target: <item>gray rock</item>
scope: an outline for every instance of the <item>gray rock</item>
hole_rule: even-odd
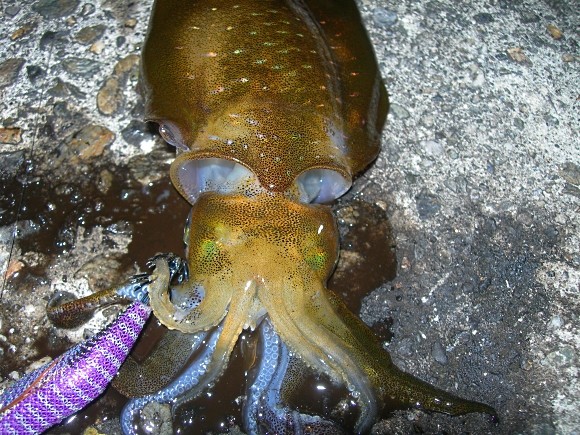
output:
[[[473,18],[477,24],[488,24],[494,21],[494,20],[493,16],[489,13],[479,13],[473,16]]]
[[[143,141],[149,140],[153,140],[155,136],[151,132],[145,122],[133,120],[122,130],[122,136],[124,140],[128,143],[137,147],[139,147]]]
[[[50,88],[47,91],[48,94],[58,98],[65,98],[73,96],[78,99],[85,99],[86,94],[82,92],[79,88],[72,84],[64,81],[57,77],[56,83]]]
[[[37,81],[46,76],[46,73],[44,69],[37,65],[30,65],[26,67],[27,76],[32,83],[38,82]]]
[[[396,12],[388,10],[384,8],[376,8],[373,12],[373,18],[376,23],[380,26],[392,27],[397,21],[398,17]]]
[[[87,45],[91,44],[100,38],[104,33],[107,27],[99,23],[99,25],[89,26],[83,28],[75,35],[75,39],[82,44]]]
[[[559,175],[570,184],[580,186],[580,166],[576,163],[569,161],[563,164],[559,172]]]
[[[420,145],[425,151],[428,155],[434,156],[438,156],[443,154],[444,153],[444,149],[443,145],[436,141],[432,140],[428,140],[426,141],[421,141]]]
[[[101,64],[95,60],[83,58],[75,57],[70,57],[62,61],[62,65],[65,70],[71,74],[83,76],[90,77],[97,73],[101,68]]]
[[[409,113],[404,107],[399,104],[395,103],[391,103],[389,109],[390,113],[392,113],[395,118],[400,119],[405,119],[409,118],[410,114]]]
[[[38,13],[44,17],[49,19],[54,18],[65,17],[74,13],[79,3],[79,0],[40,0],[32,6],[33,10]]]
[[[16,16],[20,11],[22,9],[17,5],[7,5],[4,10],[4,12],[7,16],[12,17]]]
[[[21,58],[10,58],[0,63],[0,88],[11,86],[16,80],[21,69],[25,62],[25,60]]]
[[[438,340],[433,343],[431,351],[431,354],[434,360],[438,362],[438,363],[442,365],[446,365],[448,364],[448,360],[446,352],[443,346],[439,340]]]
[[[441,207],[440,201],[438,197],[429,192],[425,188],[416,196],[415,200],[418,214],[421,219],[428,219],[436,215],[439,211]]]

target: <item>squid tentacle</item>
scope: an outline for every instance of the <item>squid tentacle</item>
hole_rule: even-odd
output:
[[[183,333],[175,330],[168,330],[145,360],[140,363],[130,355],[121,368],[118,375],[113,381],[113,386],[120,392],[128,397],[139,397],[153,395],[169,385],[176,376],[183,368],[197,350],[206,334]],[[172,281],[176,274],[179,283],[188,278],[188,265],[178,257],[171,254],[158,254],[148,261],[147,266],[152,269],[156,268],[156,274],[147,289],[149,292],[156,291],[163,291],[163,285]]]
[[[333,372],[341,377],[344,382],[358,394],[361,413],[356,424],[355,432],[359,433],[368,429],[380,408],[386,402],[391,401],[400,407],[415,407],[457,415],[473,412],[485,413],[496,419],[495,410],[487,405],[459,398],[432,386],[402,371],[395,366],[370,329],[347,309],[342,301],[325,288],[321,283],[317,284],[310,283],[311,289],[306,289],[303,282],[304,292],[291,291],[295,286],[286,287],[283,296],[283,304],[273,308],[278,310],[279,320],[286,316],[280,332],[286,342],[310,364],[321,369],[320,360],[327,361]],[[297,340],[295,334],[286,335],[289,322],[306,340]],[[318,348],[313,351],[311,346],[303,345],[306,341]],[[288,316],[288,312],[293,312],[295,316]]]
[[[170,288],[171,279],[170,274],[170,263],[163,257],[154,258],[155,270],[152,276],[153,281],[149,288],[150,305],[161,323],[170,329],[176,329],[185,333],[194,333],[214,327],[221,322],[224,317],[233,294],[233,289],[226,287],[217,291],[206,291],[199,303],[188,307],[187,312],[175,305],[170,298],[170,293],[173,297],[187,300],[195,288],[195,283],[188,281]]]
[[[320,417],[301,413],[284,406],[280,392],[290,361],[288,349],[274,330],[268,318],[262,321],[260,329],[263,350],[258,372],[255,380],[249,389],[248,396],[244,410],[245,427],[250,435],[265,432],[272,433],[300,435],[306,433],[316,435],[345,433],[342,429],[334,423]]]
[[[17,383],[2,395],[0,414],[0,433],[36,434],[48,429],[84,407],[102,393],[116,374],[138,337],[151,312],[150,308],[140,302],[134,302],[109,326],[91,338],[74,346],[58,358],[30,374]]]
[[[350,312],[342,300],[326,289],[321,295],[328,303],[320,305],[321,309],[314,317],[320,320],[321,326],[335,334],[338,340],[342,345],[351,347],[358,363],[372,382],[374,387],[380,395],[379,399],[385,402],[390,401],[399,405],[403,403],[410,407],[446,413],[453,415],[461,415],[469,413],[481,413],[489,415],[492,421],[497,422],[498,418],[497,413],[493,407],[479,402],[463,399],[431,385],[399,369],[392,361],[389,354],[383,350],[382,346],[372,331],[357,317]]]
[[[232,302],[225,318],[214,332],[208,334],[198,331],[194,335],[195,342],[192,346],[196,351],[203,343],[205,346],[200,355],[196,356],[195,361],[177,378],[159,392],[130,400],[122,411],[121,422],[123,432],[127,434],[134,434],[139,427],[135,420],[142,409],[150,402],[171,403],[173,413],[182,404],[188,402],[199,394],[203,388],[214,381],[221,375],[241,331],[244,327],[248,320],[248,313],[255,296],[255,284],[250,284]],[[155,270],[149,290],[152,306],[155,295],[167,291],[167,286],[170,281],[168,268],[170,267],[166,258],[155,258]],[[204,298],[198,305],[203,305]]]
[[[145,360],[141,362],[129,355],[112,384],[114,388],[127,397],[139,397],[154,394],[169,384],[184,367],[199,347],[200,339],[205,334],[186,334],[171,330],[166,332],[162,338]]]
[[[194,363],[189,366],[182,374],[159,392],[141,397],[130,399],[121,412],[121,426],[124,434],[136,434],[138,429],[138,424],[135,420],[140,412],[147,404],[152,402],[167,403],[173,403],[177,397],[199,384],[200,380],[204,375],[211,360],[216,347],[217,342],[222,331],[222,324],[211,333],[205,333],[195,334],[194,340],[191,346],[197,350],[204,346],[206,346],[197,357]]]
[[[327,374],[334,380],[345,383],[357,396],[361,411],[356,426],[356,432],[359,433],[369,427],[376,416],[377,410],[377,402],[375,392],[369,378],[356,359],[356,351],[366,353],[364,348],[354,349],[332,330],[333,325],[341,322],[333,311],[326,313],[334,323],[328,329],[326,320],[316,312],[309,312],[309,310],[320,308],[320,304],[324,302],[323,295],[325,290],[322,285],[318,286],[313,282],[297,278],[287,280],[282,290],[282,304],[270,299],[270,295],[266,292],[261,296],[267,305],[268,311],[275,320],[274,326],[284,341],[312,367]],[[342,327],[340,332],[349,333],[348,329]],[[295,291],[298,287],[302,291]],[[307,288],[307,284],[313,288]]]
[[[227,364],[241,331],[248,325],[250,309],[254,301],[256,290],[256,284],[252,282],[248,282],[246,286],[238,292],[231,302],[225,318],[222,323],[223,329],[216,344],[213,354],[206,373],[200,383],[187,391],[175,400],[174,409],[188,402],[199,395],[206,386],[213,383],[223,372]],[[220,289],[213,289],[214,293],[220,292]]]

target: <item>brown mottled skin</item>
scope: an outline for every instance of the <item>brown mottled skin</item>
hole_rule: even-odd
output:
[[[306,169],[321,168],[337,172],[348,182],[375,159],[378,152],[380,136],[387,110],[387,98],[370,44],[353,0],[307,2],[309,10],[285,1],[225,1],[157,0],[142,57],[142,87],[146,102],[146,117],[164,127],[164,136],[182,149],[171,168],[172,181],[193,206],[188,241],[189,281],[170,289],[168,264],[158,258],[149,294],[155,315],[166,327],[190,334],[224,324],[205,379],[212,381],[220,376],[242,329],[257,326],[267,314],[280,338],[312,368],[359,392],[361,412],[356,431],[366,430],[386,403],[404,408],[411,406],[454,414],[481,412],[496,415],[490,406],[457,398],[398,370],[368,327],[325,287],[338,255],[338,236],[333,214],[328,206],[298,203],[294,182]],[[234,161],[248,168],[255,177],[254,183],[231,193],[205,192],[193,199],[179,172],[188,162],[212,157]],[[198,306],[187,311],[171,301],[195,298],[195,286],[202,285],[206,293]],[[120,381],[134,391],[140,377],[126,372]],[[199,394],[206,385],[198,385],[188,396]]]
[[[174,169],[182,160],[212,156],[236,160],[251,168],[266,189],[278,192],[285,191],[302,171],[316,167],[333,168],[348,178],[360,171],[376,158],[379,148],[380,132],[386,115],[387,99],[369,42],[360,20],[351,18],[357,11],[353,2],[320,2],[316,9],[318,24],[311,18],[301,17],[281,1],[245,2],[210,1],[206,2],[169,0],[157,3],[151,20],[151,28],[143,54],[143,78],[148,120],[172,123],[191,152],[178,157]],[[211,135],[218,136],[223,140],[212,140]],[[234,141],[231,145],[225,142],[226,138]]]

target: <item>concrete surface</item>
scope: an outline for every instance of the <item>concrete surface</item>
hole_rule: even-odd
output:
[[[576,434],[580,429],[579,336],[580,301],[579,206],[580,191],[578,5],[576,1],[534,1],[368,0],[359,2],[390,94],[391,109],[383,139],[383,150],[375,165],[358,180],[346,199],[356,196],[386,208],[396,243],[398,276],[369,295],[363,303],[362,318],[371,324],[388,318],[393,322],[389,352],[400,367],[440,387],[493,405],[500,412],[501,424],[492,427],[482,416],[452,417],[415,411],[399,412],[374,426],[373,433],[415,433]],[[51,327],[43,313],[47,299],[58,289],[85,294],[135,270],[128,253],[136,224],[116,215],[118,210],[97,198],[121,185],[118,195],[123,200],[164,176],[171,154],[140,121],[140,107],[136,92],[136,57],[145,32],[150,2],[42,0],[29,3],[3,0],[0,5],[0,268],[2,272],[0,331],[0,389],[46,355],[42,349],[63,347],[96,329],[115,312],[110,310],[79,331],[65,332]],[[173,213],[154,204],[134,213],[136,222],[152,213]],[[103,433],[117,433],[113,422],[98,428]],[[166,226],[159,224],[160,238],[173,223],[168,216]],[[77,203],[83,210],[67,221]],[[154,242],[150,254],[163,249]],[[111,217],[98,218],[103,208]]]

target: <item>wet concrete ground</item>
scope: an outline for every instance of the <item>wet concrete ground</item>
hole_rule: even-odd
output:
[[[336,207],[343,231],[344,252],[334,284],[339,295],[356,286],[360,292],[375,290],[362,301],[361,316],[386,337],[393,334],[386,347],[399,367],[446,390],[493,405],[500,413],[501,424],[493,426],[482,416],[451,417],[414,411],[397,412],[376,425],[373,433],[578,433],[580,393],[578,381],[580,264],[579,245],[580,151],[578,136],[578,6],[573,1],[404,1],[384,2],[367,0],[360,3],[390,95],[391,107],[380,157]],[[54,356],[114,317],[116,309],[107,309],[79,331],[60,331],[49,324],[43,311],[50,296],[61,289],[81,296],[113,284],[144,266],[145,259],[159,251],[181,252],[181,234],[188,207],[171,189],[166,171],[173,154],[141,119],[141,106],[136,92],[138,55],[146,27],[150,2],[39,0],[28,6],[15,1],[0,2],[0,268],[2,272],[0,316],[0,389],[48,356]],[[117,397],[96,406],[91,418],[101,433],[119,433],[114,414]],[[388,226],[394,237],[397,277],[384,271],[391,265]],[[381,250],[349,238],[349,228],[362,239],[376,240]],[[358,276],[382,277],[362,284]]]

